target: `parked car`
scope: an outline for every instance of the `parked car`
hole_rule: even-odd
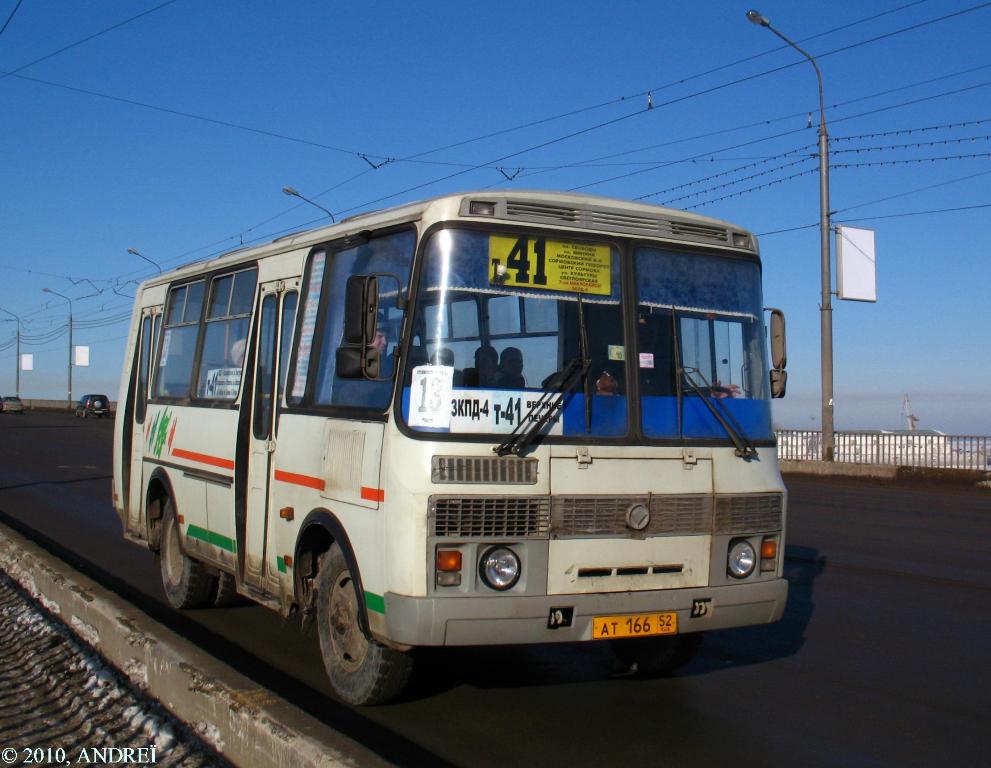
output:
[[[111,415],[110,406],[110,399],[105,394],[88,394],[80,398],[75,408],[75,417],[87,418],[93,416],[102,418]]]
[[[0,401],[0,411],[7,413],[15,413],[23,415],[25,409],[23,403],[19,397],[15,396],[4,396]]]

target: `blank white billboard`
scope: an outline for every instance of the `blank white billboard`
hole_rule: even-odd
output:
[[[837,275],[837,291],[840,299],[857,301],[876,302],[876,265],[875,232],[871,230],[842,226],[837,226],[836,231]]]
[[[26,371],[33,371],[33,354],[21,354],[21,370]]]
[[[78,367],[85,367],[89,366],[89,346],[75,346],[74,348],[75,354],[74,365]]]

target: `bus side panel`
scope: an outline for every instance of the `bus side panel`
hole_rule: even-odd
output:
[[[299,522],[313,509],[328,508],[343,525],[353,547],[368,605],[379,607],[384,591],[382,560],[383,551],[382,504],[386,499],[380,480],[380,470],[383,427],[381,423],[322,418],[318,416],[285,413],[280,416],[279,431],[274,453],[271,507],[275,510],[291,507],[297,524],[293,525],[278,514],[271,513],[266,568],[268,574],[278,574],[283,594],[292,594],[292,568],[286,565],[286,556],[291,558],[296,549]]]

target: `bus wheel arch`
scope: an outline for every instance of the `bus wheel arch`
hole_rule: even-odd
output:
[[[319,507],[309,513],[300,527],[293,564],[293,583],[295,603],[300,611],[303,629],[307,629],[315,622],[316,610],[315,599],[316,595],[315,586],[318,573],[323,560],[334,544],[338,545],[355,582],[357,594],[363,594],[361,577],[350,541],[341,523],[331,511]],[[358,622],[362,631],[367,637],[371,638],[366,607],[360,600]]]
[[[159,467],[153,472],[146,489],[145,498],[145,523],[146,533],[149,549],[156,552],[160,551],[161,543],[162,523],[167,500],[172,499],[174,504],[174,495],[170,481],[165,471]]]

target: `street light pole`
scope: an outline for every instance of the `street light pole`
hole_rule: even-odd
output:
[[[822,444],[822,460],[832,462],[834,458],[833,366],[831,286],[830,219],[828,143],[821,72],[814,58],[807,52],[772,26],[768,20],[755,10],[749,10],[746,14],[748,21],[767,28],[782,40],[800,53],[812,64],[817,77],[820,112],[820,120],[818,136],[820,191],[820,251],[821,293],[820,313],[821,327],[821,417],[823,437]]]
[[[317,208],[325,212],[331,219],[332,223],[336,223],[336,219],[330,210],[299,193],[296,189],[287,185],[282,188],[284,194],[297,197]]]
[[[128,253],[139,257],[151,264],[155,267],[160,275],[162,274],[162,270],[158,263],[154,261],[140,252],[134,248],[128,248],[127,251]]]
[[[72,359],[73,341],[73,318],[72,301],[70,297],[48,288],[43,288],[43,291],[60,297],[66,300],[69,305],[69,347],[68,370],[68,400],[71,408],[73,403],[72,392],[72,373],[73,363]]]
[[[2,311],[14,318],[17,324],[16,341],[15,377],[15,393],[18,398],[20,396],[19,383],[20,359],[20,327],[21,321],[19,317],[10,311],[0,307],[0,311]]]

